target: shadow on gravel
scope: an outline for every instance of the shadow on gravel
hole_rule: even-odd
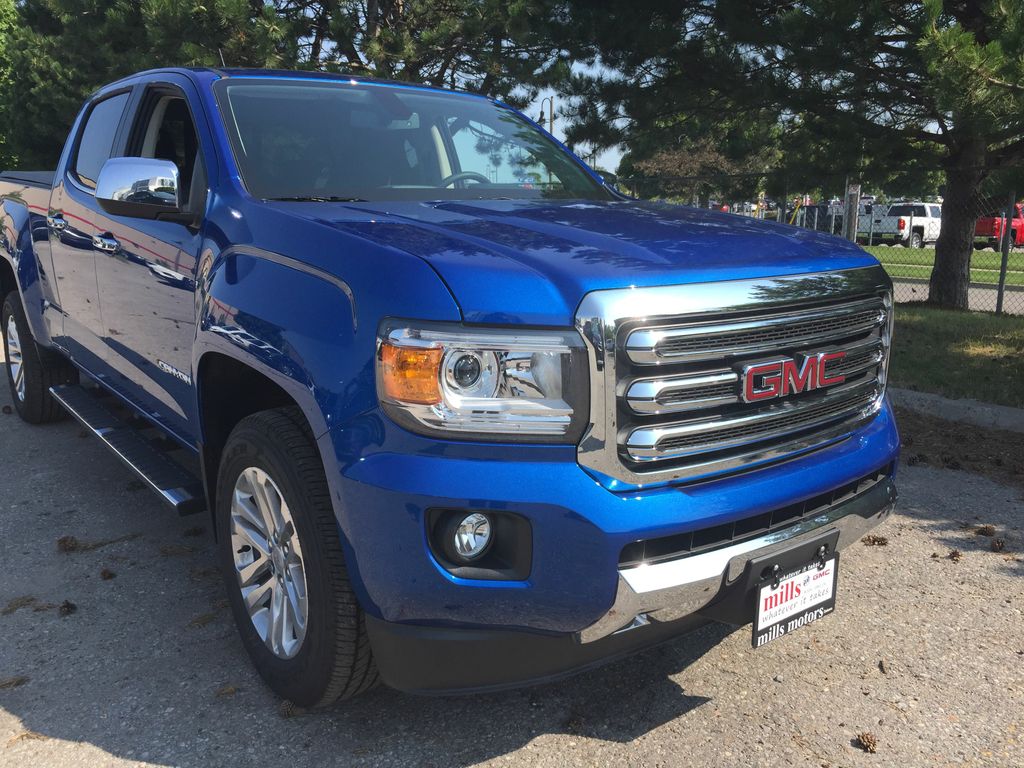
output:
[[[290,764],[467,766],[515,752],[548,735],[564,734],[627,744],[711,701],[708,697],[688,695],[672,678],[727,637],[733,629],[711,624],[687,636],[621,661],[561,682],[505,693],[464,697],[417,697],[382,688],[329,709],[300,715],[288,715],[288,707],[271,696],[250,669],[230,630],[216,638],[212,655],[189,654],[187,658],[152,660],[184,678],[172,687],[164,677],[126,677],[118,661],[119,643],[90,644],[66,655],[54,647],[37,649],[63,683],[33,682],[39,670],[28,666],[24,671],[29,680],[17,691],[0,691],[0,707],[19,718],[31,744],[51,739],[92,744],[112,757],[171,766],[239,765],[252,755],[288,756]],[[219,696],[208,682],[226,674],[242,680],[229,696]],[[88,691],[85,698],[65,698],[61,689],[68,684]],[[116,622],[96,630],[111,639],[124,631]],[[159,627],[162,616],[136,616],[137,621]],[[166,634],[188,632],[168,625]],[[6,749],[0,743],[0,764]],[[224,650],[231,659],[225,669]]]
[[[687,693],[672,679],[730,635],[732,628],[712,624],[647,652],[557,683],[500,694],[441,698],[412,697],[382,688],[326,711],[292,717],[256,676],[239,643],[215,568],[208,519],[202,516],[179,519],[148,494],[136,490],[133,475],[95,441],[79,439],[79,428],[69,422],[33,429],[10,415],[0,415],[0,455],[11,467],[0,496],[0,559],[15,575],[0,582],[0,765],[50,765],[54,741],[73,751],[87,745],[107,753],[70,758],[77,764],[118,760],[174,766],[233,766],[243,764],[464,766],[509,754],[555,734],[579,735],[610,743],[629,743],[710,701]],[[4,386],[0,406],[10,403]]]

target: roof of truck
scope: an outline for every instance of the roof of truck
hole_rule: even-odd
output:
[[[425,84],[371,77],[364,75],[342,72],[326,72],[316,71],[229,67],[170,67],[142,71],[123,78],[109,85],[113,85],[152,75],[173,73],[177,74],[210,76],[214,79],[235,78],[269,78],[332,81],[345,81],[353,83],[362,83],[428,90],[443,93],[489,98],[481,94],[459,89],[443,88]]]

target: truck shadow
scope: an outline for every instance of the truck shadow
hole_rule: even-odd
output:
[[[237,637],[214,564],[214,547],[205,515],[177,518],[146,492],[127,469],[71,422],[33,429],[8,412],[0,416],[0,455],[8,464],[0,496],[0,559],[12,574],[0,581],[0,761],[19,765],[50,764],[63,750],[79,764],[131,762],[175,766],[232,766],[269,758],[294,764],[464,766],[506,755],[560,733],[609,743],[629,743],[709,702],[708,697],[685,690],[677,677],[731,633],[728,627],[711,624],[675,641],[558,683],[499,694],[436,698],[412,696],[381,688],[327,710],[296,716],[270,693],[252,669]],[[0,393],[0,406],[11,404],[5,386]]]

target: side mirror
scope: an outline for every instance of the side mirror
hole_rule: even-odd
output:
[[[162,218],[168,215],[172,218],[182,214],[178,168],[175,163],[166,160],[131,157],[107,159],[99,173],[95,196],[99,205],[109,214],[148,219]]]

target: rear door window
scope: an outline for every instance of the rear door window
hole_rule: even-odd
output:
[[[95,104],[90,111],[80,138],[74,168],[77,179],[88,188],[95,189],[99,173],[103,165],[110,156],[120,121],[129,97],[129,92],[123,92]]]

